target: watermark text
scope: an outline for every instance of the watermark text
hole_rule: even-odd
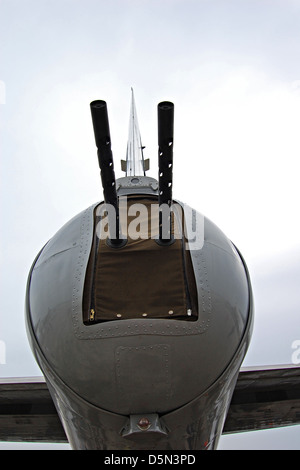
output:
[[[199,250],[203,247],[204,239],[204,216],[188,206],[184,204],[172,203],[171,205],[163,204],[160,206],[157,204],[129,203],[126,196],[119,199],[118,213],[117,217],[117,209],[111,204],[102,204],[98,206],[96,214],[99,219],[96,230],[97,237],[101,240],[108,238],[115,239],[117,235],[121,238],[135,240],[157,239],[159,234],[163,240],[168,240],[172,231],[172,238],[184,240],[184,248],[190,250]]]
[[[300,339],[296,340],[294,340],[291,346],[291,347],[294,351],[292,354],[291,359],[292,363],[296,365],[300,364]]]
[[[0,340],[0,365],[5,365],[6,363],[6,345],[4,341],[2,340]]]
[[[6,104],[6,90],[5,83],[4,81],[0,80],[0,104]]]

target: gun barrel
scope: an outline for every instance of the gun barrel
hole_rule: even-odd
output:
[[[170,209],[172,202],[173,166],[173,145],[174,123],[174,104],[167,101],[165,101],[158,104],[158,131],[159,175],[159,201],[160,211],[159,234],[159,239],[161,243],[168,243],[172,240],[172,235],[171,231],[172,221]],[[163,205],[167,205],[170,210],[162,210]],[[164,232],[164,227],[168,228]]]
[[[108,116],[107,105],[105,101],[101,100],[96,100],[92,102],[91,101],[90,105],[92,117],[95,139],[97,148],[98,148],[104,145],[110,144],[110,133]]]
[[[119,211],[114,168],[109,125],[107,106],[106,102],[101,100],[97,100],[90,103],[95,139],[98,152],[98,159],[101,172],[101,178],[105,203],[113,206],[114,211],[109,210],[108,213],[110,220],[108,221],[109,225],[110,237],[109,241],[111,245],[120,245],[123,241],[120,236]],[[116,215],[111,216],[112,212]]]

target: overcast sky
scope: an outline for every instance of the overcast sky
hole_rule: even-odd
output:
[[[47,240],[69,219],[102,197],[89,103],[95,99],[105,99],[108,104],[112,142],[117,178],[121,176],[120,161],[126,154],[131,85],[134,91],[145,156],[151,160],[150,176],[157,177],[157,103],[168,99],[175,103],[174,174],[174,197],[187,203],[215,222],[238,247],[246,260],[252,279],[256,312],[253,338],[244,366],[292,363],[293,345],[300,337],[300,223],[299,219],[300,99],[300,0],[0,0],[0,52],[1,198],[1,276],[0,345],[5,354],[0,357],[0,377],[40,375],[28,345],[24,323],[24,301],[27,275],[34,257]],[[300,426],[283,434],[258,434],[247,434],[242,446],[299,447]],[[246,435],[225,437],[224,446],[236,446]]]

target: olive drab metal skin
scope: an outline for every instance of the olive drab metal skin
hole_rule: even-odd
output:
[[[205,217],[180,202],[187,226],[193,226],[193,219],[202,221],[197,227],[197,236],[201,242],[189,250],[197,289],[198,315],[194,321],[171,318],[152,319],[143,317],[86,324],[83,320],[83,299],[88,266],[96,228],[94,214],[99,204],[95,204],[76,216],[60,229],[39,253],[29,273],[26,300],[26,324],[31,347],[45,378],[72,448],[77,449],[101,449],[118,450],[127,449],[170,450],[215,449],[221,434],[239,370],[250,340],[253,320],[253,305],[251,285],[246,264],[237,249],[218,227]],[[117,195],[138,194],[159,198],[159,185],[154,179],[139,175],[134,178],[127,176],[116,181]]]

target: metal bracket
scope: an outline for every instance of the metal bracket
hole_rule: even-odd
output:
[[[130,438],[134,439],[138,435],[151,433],[159,437],[163,437],[168,435],[168,431],[167,429],[160,419],[158,414],[146,414],[144,415],[140,414],[138,415],[130,415],[124,427],[121,432],[122,437],[130,439]]]

